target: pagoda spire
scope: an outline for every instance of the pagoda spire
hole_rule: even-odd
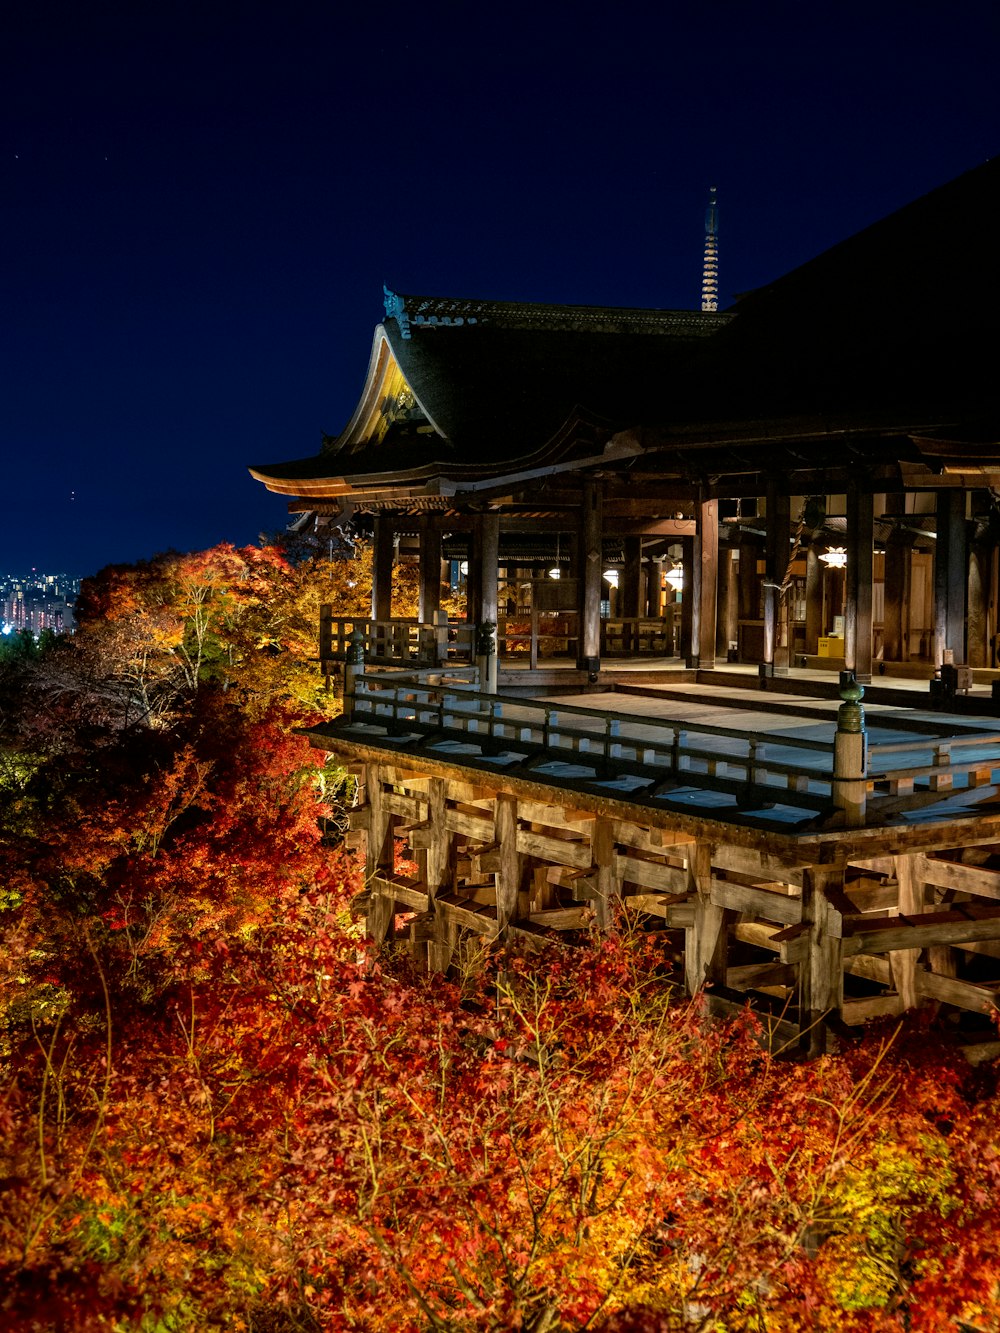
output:
[[[718,224],[717,191],[715,186],[710,188],[709,199],[705,217],[705,237],[703,267],[701,305],[702,312],[713,312],[718,310]]]

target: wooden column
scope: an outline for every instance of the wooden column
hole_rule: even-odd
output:
[[[660,566],[655,559],[648,559],[643,562],[644,577],[645,615],[651,617],[656,617],[660,615]]]
[[[578,645],[578,668],[595,677],[600,669],[600,605],[603,573],[602,510],[603,495],[600,483],[589,479],[584,481],[582,491],[580,542],[580,563],[578,589],[579,600],[578,605],[580,631]]]
[[[625,621],[634,620],[645,614],[643,604],[642,538],[638,536],[624,538],[624,565],[620,583],[621,613]],[[637,652],[638,642],[633,643],[630,636],[630,626],[626,629],[625,642],[626,651]]]
[[[739,551],[738,590],[738,615],[741,620],[756,620],[760,612],[760,591],[757,570],[759,548],[757,543],[744,537],[740,542]]]
[[[693,589],[695,580],[694,567],[698,563],[694,557],[694,538],[682,537],[680,543],[682,547],[682,568],[683,580],[679,610],[680,629],[678,654],[685,662],[689,662],[693,654],[695,619]],[[678,611],[675,603],[675,617]]]
[[[988,596],[992,550],[977,542],[971,546],[969,558],[968,583],[967,665],[974,667],[987,667],[990,663]]]
[[[936,511],[937,529],[934,563],[935,636],[934,665],[940,666],[947,652],[952,653],[955,664],[965,664],[965,630],[967,583],[965,514],[966,504],[965,492],[959,488],[938,490]]]
[[[823,630],[823,589],[822,566],[816,546],[810,543],[806,551],[806,588],[805,653],[814,656],[818,650],[818,640]]]
[[[735,564],[732,548],[724,547],[719,550],[716,644],[716,657],[724,662],[727,660],[730,643],[736,643],[738,636],[738,610],[737,599],[738,593]]]
[[[711,902],[711,844],[698,841],[689,848],[687,858],[687,874],[689,891],[694,893],[695,922],[685,930],[685,983],[689,994],[694,994],[707,982],[725,982],[727,961],[727,943],[725,925],[725,909]]]
[[[762,675],[787,674],[787,599],[779,598],[779,591],[786,572],[790,550],[790,522],[789,497],[778,490],[776,479],[769,479],[767,486],[766,537],[763,612],[763,633],[764,641]],[[782,615],[784,605],[785,634],[780,633],[779,619]],[[784,651],[779,657],[778,648]],[[779,642],[783,636],[786,643]]]
[[[889,662],[902,662],[910,659],[909,640],[911,577],[911,541],[906,534],[893,532],[887,541],[885,555],[883,660]]]
[[[387,621],[391,619],[392,570],[394,551],[394,537],[392,516],[387,513],[380,513],[374,517],[373,544],[373,568],[371,614],[373,621]]]
[[[891,531],[886,543],[884,571],[883,661],[888,662],[901,662],[909,659],[910,554],[912,539],[897,524]],[[904,519],[906,498],[903,492],[891,492],[886,495],[886,516],[898,520]]]
[[[419,597],[418,620],[429,624],[433,619],[434,613],[440,609],[442,543],[439,519],[425,515],[419,521]]]
[[[758,620],[761,614],[760,597],[761,590],[757,571],[759,551],[757,543],[742,536],[739,549],[738,584],[738,621],[748,622]],[[737,637],[740,641],[740,662],[747,662],[758,660],[747,644],[745,625],[742,640],[737,629]]]
[[[898,913],[906,917],[912,917],[924,911],[924,887],[921,875],[921,869],[924,858],[920,854],[894,857],[894,869],[899,888],[898,893]],[[907,1009],[917,1008],[920,1000],[917,978],[917,966],[920,949],[890,950],[888,956],[893,984],[899,994],[902,1008]]]
[[[365,786],[369,817],[366,844],[366,879],[370,882],[376,877],[392,873],[394,866],[394,849],[391,831],[392,817],[385,804],[382,786],[381,769],[377,763],[369,763],[366,767]],[[378,944],[386,938],[392,922],[394,903],[373,889],[370,897],[366,917],[366,929],[369,936]]]
[[[828,888],[843,892],[845,867],[817,865],[803,871],[802,918],[808,929],[808,947],[806,956],[800,965],[800,1026],[804,1045],[811,1057],[824,1053],[827,1042],[825,1019],[840,1012],[843,1002],[843,975],[841,946],[842,918],[826,896]]]
[[[472,547],[473,552],[469,570],[471,585],[471,600],[474,622],[479,625],[489,622],[496,626],[498,615],[499,511],[489,511],[475,516]]]
[[[520,858],[517,848],[517,797],[500,792],[496,798],[494,814],[494,833],[499,861],[496,877],[496,899],[498,931],[502,933],[510,922],[518,913],[518,898],[521,877]]]
[[[592,835],[592,853],[597,892],[594,907],[598,926],[606,930],[613,922],[615,896],[620,895],[620,885],[614,871],[614,834],[612,821],[603,817],[598,817],[594,824]]]
[[[696,514],[696,542],[699,548],[696,563],[700,570],[700,584],[698,600],[699,612],[699,635],[697,640],[698,664],[702,669],[714,669],[715,661],[718,603],[718,573],[719,557],[718,534],[718,501],[714,499],[702,499],[698,506]]]
[[[694,537],[684,539],[684,581],[682,593],[682,639],[685,664],[688,668],[697,668],[700,663],[702,612],[702,581],[703,577],[702,552],[702,535],[699,503],[696,507],[696,529]]]
[[[864,481],[851,478],[847,492],[847,552],[845,612],[845,667],[853,672],[858,682],[870,682],[872,671],[872,621],[874,498]]]

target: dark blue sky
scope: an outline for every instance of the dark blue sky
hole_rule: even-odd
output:
[[[102,564],[231,540],[241,544],[285,522],[284,504],[248,478],[244,465],[307,455],[347,421],[362,384],[384,281],[404,292],[577,303],[693,307],[698,303],[704,202],[709,184],[719,186],[724,304],[1000,150],[997,67],[1000,7],[993,3],[724,3],[710,5],[546,3],[489,7],[473,3],[215,3],[22,0],[5,6],[0,25],[0,355],[0,443],[6,504],[0,534],[0,572],[34,566],[86,574]],[[980,236],[969,218],[970,281]]]

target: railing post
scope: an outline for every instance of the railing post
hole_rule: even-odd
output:
[[[843,701],[838,710],[834,752],[834,767],[832,789],[834,807],[845,812],[845,825],[850,828],[864,827],[866,820],[867,781],[867,741],[864,713],[861,704],[865,689],[856,680],[852,671],[842,671],[840,678],[840,697]]]
[[[344,687],[343,716],[350,721],[354,711],[356,687],[358,678],[363,676],[365,668],[364,635],[360,628],[355,627],[351,634],[346,654],[344,673]]]
[[[449,620],[447,610],[437,609],[431,614],[434,627],[433,631],[435,644],[434,653],[434,664],[440,666],[446,665],[448,658],[449,632]]]
[[[497,689],[497,659],[495,634],[497,627],[495,622],[483,621],[476,626],[476,663],[479,673],[480,688],[483,692],[496,694]]]

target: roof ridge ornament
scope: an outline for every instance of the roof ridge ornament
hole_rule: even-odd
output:
[[[395,318],[399,327],[401,335],[404,340],[409,340],[411,335],[409,314],[406,309],[405,298],[393,291],[383,284],[384,302],[385,313],[387,318]]]

